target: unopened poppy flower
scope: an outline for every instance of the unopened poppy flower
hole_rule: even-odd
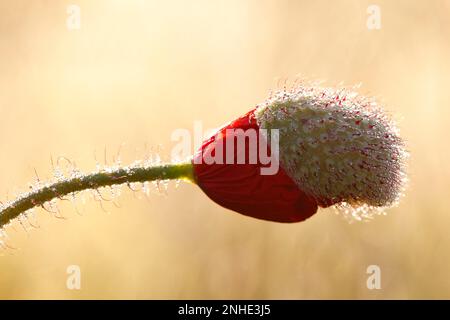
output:
[[[397,202],[405,182],[404,163],[407,154],[404,149],[404,144],[394,124],[376,103],[351,91],[309,86],[301,86],[289,91],[280,91],[240,118],[219,129],[217,133],[205,141],[194,157],[194,173],[195,181],[210,198],[222,206],[246,215],[261,219],[282,222],[295,222],[304,220],[316,213],[318,207],[325,208],[337,204],[355,209],[362,208],[364,213],[371,208],[381,208],[390,206]],[[279,154],[280,168],[275,175],[262,175],[260,169],[265,166],[260,162],[240,164],[208,163],[202,160],[205,154],[211,155],[219,146],[225,158],[231,151],[234,155],[234,160],[244,152],[248,161],[249,144],[229,150],[223,147],[231,139],[236,139],[235,129],[250,130],[279,130]],[[257,134],[259,147],[262,137]]]
[[[305,220],[315,214],[318,209],[333,206],[342,208],[357,218],[369,216],[368,211],[391,206],[399,200],[406,180],[405,163],[407,156],[403,142],[395,125],[377,103],[350,90],[304,86],[298,86],[289,91],[283,90],[276,93],[241,117],[225,125],[208,138],[190,160],[184,163],[162,164],[149,161],[137,162],[129,166],[103,167],[92,173],[86,174],[75,168],[65,177],[58,172],[53,181],[45,183],[40,181],[15,199],[0,205],[0,229],[18,217],[20,222],[26,221],[34,207],[54,206],[54,201],[68,196],[73,198],[77,192],[88,190],[98,193],[100,188],[112,188],[113,195],[118,186],[175,179],[187,179],[196,183],[210,199],[224,207],[245,215],[260,219],[281,222],[296,222]]]

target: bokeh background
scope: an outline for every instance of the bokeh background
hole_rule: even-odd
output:
[[[26,232],[19,226],[8,229],[9,241],[16,249],[2,250],[0,258],[0,298],[116,299],[179,298],[348,299],[450,298],[450,237],[449,228],[450,150],[448,146],[450,106],[450,1],[349,1],[239,1],[174,1],[12,1],[0,0],[0,195],[4,199],[34,180],[36,169],[41,179],[52,177],[51,157],[66,156],[87,171],[95,169],[95,157],[103,163],[103,151],[106,146],[108,162],[123,142],[122,156],[125,163],[143,157],[148,149],[162,145],[161,155],[168,159],[172,146],[171,133],[178,128],[192,129],[195,120],[200,120],[205,128],[216,127],[247,111],[281,83],[301,77],[323,80],[328,84],[362,84],[360,92],[378,97],[397,120],[411,152],[408,189],[400,205],[369,223],[348,223],[331,210],[323,210],[306,222],[288,225],[259,221],[229,211],[214,204],[194,184],[170,185],[166,195],[153,193],[147,199],[126,191],[119,199],[121,209],[104,202],[106,214],[94,200],[81,205],[82,215],[77,214],[72,204],[62,202],[59,207],[66,219],[56,219],[42,209],[36,212],[40,228]],[[369,290],[366,285],[368,266],[374,264],[381,267],[381,290]],[[77,264],[81,270],[81,290],[68,290],[66,268]],[[377,4],[381,11],[381,30],[367,29],[368,6]],[[69,4],[76,4],[81,10],[80,30],[67,28]]]

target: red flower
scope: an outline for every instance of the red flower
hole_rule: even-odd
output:
[[[249,113],[225,126],[203,144],[193,158],[194,178],[202,190],[216,203],[245,215],[266,220],[282,222],[295,222],[305,220],[316,212],[318,207],[339,206],[345,216],[359,220],[369,218],[374,214],[380,213],[382,209],[397,204],[406,181],[405,163],[408,156],[398,130],[379,105],[372,100],[345,89],[322,88],[313,86],[299,86],[289,91],[284,90],[276,93]],[[277,159],[277,170],[265,175],[260,171],[268,165],[273,166],[269,160]],[[271,157],[261,158],[268,150],[265,134],[270,132]],[[234,143],[240,133],[240,143]]]
[[[313,198],[306,195],[281,167],[275,175],[262,175],[260,169],[265,167],[257,156],[256,163],[251,165],[249,145],[246,140],[245,148],[239,148],[237,143],[233,143],[235,150],[226,150],[227,139],[236,139],[236,135],[230,134],[230,129],[253,130],[256,134],[258,148],[262,148],[259,133],[259,127],[255,118],[254,109],[245,115],[223,127],[215,134],[204,142],[193,158],[194,176],[196,182],[206,195],[221,206],[251,217],[278,222],[297,222],[305,220],[314,214],[318,208],[318,204]],[[223,150],[222,163],[206,163],[205,154],[215,155],[219,146]],[[226,164],[227,152],[234,151],[231,156],[234,160],[232,164]],[[244,156],[245,160],[244,164],[237,163],[240,156]]]

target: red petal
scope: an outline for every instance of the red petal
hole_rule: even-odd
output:
[[[224,207],[248,216],[266,220],[281,222],[296,222],[305,220],[314,214],[317,210],[317,202],[305,194],[285,172],[281,167],[275,175],[261,175],[260,168],[264,167],[258,159],[256,164],[249,164],[248,150],[237,150],[237,142],[234,143],[234,164],[206,164],[202,158],[205,151],[215,150],[217,144],[221,139],[224,147],[226,143],[226,138],[235,138],[227,136],[226,129],[254,129],[258,135],[259,129],[253,111],[249,113],[222,128],[213,136],[204,142],[202,146],[195,155],[193,162],[195,179],[200,188],[214,201]],[[237,164],[238,153],[246,151],[246,164]],[[223,148],[224,160],[226,155],[226,147]],[[250,148],[247,143],[246,149]]]

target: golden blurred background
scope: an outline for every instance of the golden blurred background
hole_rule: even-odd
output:
[[[411,153],[409,187],[400,205],[369,223],[349,223],[327,208],[305,222],[287,225],[255,220],[226,210],[213,203],[194,185],[170,186],[166,195],[151,194],[148,200],[126,191],[119,199],[121,209],[104,202],[106,214],[94,200],[82,205],[82,215],[78,215],[70,203],[60,203],[59,208],[66,219],[58,219],[41,209],[37,214],[40,228],[26,232],[19,227],[8,229],[9,241],[16,249],[2,250],[0,258],[0,299],[158,298],[185,299],[254,299],[347,299],[450,298],[450,236],[449,229],[450,150],[448,143],[450,112],[450,1],[374,1],[268,1],[264,0],[244,1],[179,0],[159,1],[12,1],[0,0],[0,192],[2,201],[35,179],[34,168],[42,179],[52,177],[50,157],[64,156],[75,161],[85,171],[95,170],[95,157],[102,161],[105,145],[109,162],[122,143],[124,163],[145,156],[145,146],[163,145],[162,154],[167,160],[172,146],[171,133],[178,128],[192,129],[194,121],[200,120],[205,128],[216,127],[242,114],[264,99],[280,82],[302,76],[331,84],[362,85],[360,92],[379,97],[398,121]],[[366,285],[368,265],[378,265],[381,269],[381,290],[369,290]],[[81,271],[81,290],[69,290],[66,285],[69,265],[78,265]],[[368,6],[378,4],[381,15],[381,29],[367,28]],[[73,29],[71,3],[80,9],[80,28]]]

